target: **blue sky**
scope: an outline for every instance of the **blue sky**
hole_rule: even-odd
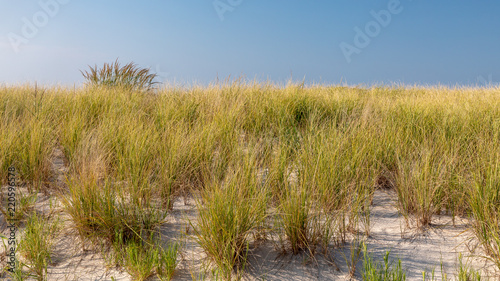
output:
[[[430,85],[478,85],[500,84],[500,1],[428,0],[358,0],[316,0],[312,1],[286,0],[145,0],[141,1],[113,0],[0,0],[0,83],[21,83],[37,81],[46,84],[78,84],[84,81],[79,70],[95,64],[99,65],[119,59],[123,64],[132,61],[159,74],[161,81],[183,84],[197,83],[206,84],[220,78],[243,76],[247,79],[283,83],[289,80],[304,80],[308,83],[336,84],[340,83],[372,85],[396,83]]]

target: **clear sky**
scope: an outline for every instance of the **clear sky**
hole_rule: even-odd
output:
[[[243,76],[250,80],[269,80],[281,83],[290,79],[329,84],[389,84],[396,83],[430,85],[480,85],[500,83],[500,1],[443,0],[244,0],[58,0],[0,0],[0,83],[20,83],[36,81],[47,84],[66,84],[81,83],[83,79],[79,70],[119,59],[123,63],[133,61],[142,67],[149,67],[160,75],[160,80],[187,84],[195,82],[205,84],[220,78]]]

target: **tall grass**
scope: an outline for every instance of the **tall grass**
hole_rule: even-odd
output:
[[[454,111],[450,112],[434,104],[412,108],[406,105],[395,111],[396,116],[402,115],[401,120],[397,120],[391,124],[395,137],[394,141],[402,142],[395,147],[393,164],[400,208],[407,218],[413,214],[418,226],[428,226],[432,221],[433,215],[438,214],[445,210],[450,212],[454,215],[465,214],[467,209],[466,187],[470,180],[471,158],[474,154],[474,139],[470,137],[471,131],[479,128],[473,128],[468,115],[473,112]]]
[[[298,189],[293,186],[287,186],[280,199],[280,203],[278,209],[278,215],[279,219],[278,226],[283,229],[286,239],[288,242],[288,246],[293,254],[298,254],[300,251],[307,250],[314,252],[315,247],[321,240],[323,232],[321,228],[321,224],[319,212],[313,208],[313,197],[304,189]]]
[[[95,242],[104,239],[105,245],[109,246],[114,242],[117,237],[121,237],[123,243],[130,241],[140,241],[144,237],[148,237],[162,221],[165,216],[165,211],[152,204],[151,205],[139,204],[131,198],[125,191],[122,185],[116,184],[107,179],[101,184],[95,179],[89,178],[73,178],[69,183],[69,192],[62,199],[65,209],[72,219],[73,225],[82,237]]]
[[[0,143],[2,147],[0,154],[1,175],[5,175],[6,168],[12,166],[16,167],[19,174],[18,179],[20,183],[27,184],[30,190],[33,188],[39,189],[46,186],[51,175],[50,163],[50,159],[55,143],[55,135],[54,131],[57,126],[58,118],[60,111],[56,110],[58,88],[49,90],[45,89],[41,89],[36,85],[33,87],[29,85],[1,90],[2,102],[0,109],[0,128],[2,132],[0,139]],[[2,176],[1,182],[5,183],[6,177]]]
[[[229,280],[235,269],[237,277],[240,273],[240,269],[244,268],[251,235],[266,217],[267,193],[265,189],[261,188],[255,175],[254,162],[255,160],[251,153],[249,156],[244,156],[240,166],[233,167],[222,182],[214,181],[205,186],[197,203],[199,214],[197,221],[191,222],[198,242],[210,259],[214,261],[224,279]]]
[[[453,167],[454,162],[457,161],[457,157],[446,153],[440,152],[438,148],[423,148],[407,159],[398,162],[398,171],[397,189],[399,200],[400,208],[407,219],[410,214],[415,215],[418,228],[429,225],[432,221],[432,217],[439,212],[442,207],[443,197],[447,196],[447,187],[450,183],[446,180],[450,179],[450,174],[454,172]]]
[[[486,253],[490,256],[492,261],[500,268],[500,173],[500,154],[497,146],[492,150],[490,144],[485,144],[481,147],[482,153],[480,155],[483,157],[477,167],[473,184],[470,191],[470,204],[473,221],[473,231],[483,247]],[[491,141],[496,144],[498,143],[498,138]]]
[[[373,145],[365,141],[373,136],[371,132],[367,130],[356,131],[357,126],[362,126],[361,121],[353,122],[350,127],[341,129],[335,128],[325,128],[316,133],[311,133],[304,141],[304,146],[300,153],[300,164],[299,173],[303,187],[311,194],[318,194],[316,199],[322,211],[334,218],[337,226],[336,233],[336,240],[341,243],[345,242],[347,232],[357,231],[359,224],[369,222],[369,205],[371,201],[372,185],[377,172],[376,162],[373,156]],[[369,233],[369,226],[365,224],[365,230]]]
[[[496,261],[500,260],[498,219],[498,169],[500,118],[500,89],[470,89],[375,87],[371,88],[289,85],[282,87],[272,84],[246,84],[240,80],[202,87],[181,88],[174,87],[145,92],[153,86],[154,75],[132,64],[122,67],[116,62],[99,69],[93,68],[85,74],[90,84],[101,86],[69,90],[60,88],[45,89],[28,86],[0,87],[0,182],[5,185],[7,167],[16,166],[21,182],[32,188],[50,186],[52,178],[51,159],[54,149],[62,148],[69,167],[67,189],[61,190],[61,198],[74,226],[83,237],[112,244],[120,237],[121,246],[126,247],[128,242],[139,245],[162,221],[176,196],[198,196],[199,221],[193,221],[198,241],[226,278],[243,265],[252,235],[264,228],[271,229],[281,235],[284,247],[293,253],[337,246],[362,232],[369,235],[369,206],[376,186],[394,188],[397,193],[400,212],[421,227],[432,225],[434,217],[444,212],[454,215],[471,215],[474,232],[490,257]]]

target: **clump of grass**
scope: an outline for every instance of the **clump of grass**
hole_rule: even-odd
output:
[[[14,125],[13,123],[2,120],[0,120],[0,129],[3,133],[0,136],[0,145],[3,149],[0,150],[0,173],[1,177],[0,180],[0,184],[3,185],[7,183],[8,177],[8,168],[11,167],[14,162],[14,157],[12,148],[15,142],[16,136],[19,129],[18,126],[20,125]]]
[[[102,132],[104,145],[111,155],[110,156],[114,170],[114,175],[118,181],[126,181],[131,196],[131,200],[137,200],[137,205],[140,202],[149,202],[155,185],[157,181],[154,177],[158,173],[157,156],[159,152],[157,147],[159,143],[157,132],[134,119],[126,124],[118,124],[111,120],[110,123],[116,124],[111,128],[107,126],[100,128],[108,132]]]
[[[27,279],[29,277],[31,277],[29,273],[23,271],[22,266],[21,268],[20,263],[17,264],[15,270],[11,272],[8,272],[8,276],[13,280],[18,281],[23,281]]]
[[[0,163],[2,170],[0,176],[5,174],[9,166],[16,166],[19,174],[17,180],[19,184],[26,184],[30,191],[34,188],[38,190],[46,184],[51,175],[50,164],[50,158],[54,144],[54,131],[57,121],[58,110],[52,111],[56,102],[56,95],[52,92],[42,91],[38,91],[35,83],[35,88],[28,86],[15,88],[6,92],[2,102],[0,113],[0,130],[3,132],[0,138],[0,145],[2,145],[2,150],[0,153]],[[5,182],[6,177],[2,176],[1,182]]]
[[[277,221],[275,225],[280,236],[281,245],[284,252],[290,250],[292,254],[298,254],[304,251],[310,255],[314,255],[318,246],[328,247],[331,237],[337,235],[335,225],[339,221],[335,221],[332,216],[324,213],[318,205],[317,196],[310,190],[301,185],[290,183],[286,183],[282,192],[280,195],[276,212]]]
[[[152,89],[157,82],[154,81],[157,75],[153,73],[150,73],[150,69],[136,67],[138,66],[132,62],[122,66],[117,59],[114,63],[105,63],[102,68],[92,67],[87,71],[81,71],[82,74],[87,81],[87,84],[93,86],[118,87],[128,90],[148,91]]]
[[[262,154],[263,160],[267,165],[262,174],[263,178],[263,185],[269,188],[273,206],[276,207],[275,221],[275,228],[280,238],[282,251],[291,251],[293,255],[305,251],[314,255],[317,247],[321,244],[326,248],[333,236],[337,236],[335,224],[339,222],[335,216],[330,216],[322,207],[318,190],[310,173],[315,167],[316,161],[309,161],[306,155],[309,151],[299,147],[285,140],[280,140],[274,145],[264,144]]]
[[[278,205],[285,192],[287,188],[290,184],[289,179],[291,173],[290,169],[292,164],[292,152],[286,144],[281,142],[274,146],[270,146],[269,150],[266,154],[266,176],[263,183],[270,187],[270,191],[272,196],[272,203]]]
[[[96,179],[88,178],[73,179],[69,181],[69,193],[61,198],[66,211],[71,216],[74,226],[82,238],[97,242],[103,240],[106,244],[111,245],[119,233],[123,243],[130,241],[140,241],[142,236],[151,233],[161,222],[165,216],[165,211],[163,211],[153,204],[142,204],[138,205],[129,199],[122,186],[114,184],[111,180],[107,179],[101,184]]]
[[[174,242],[175,243],[169,243],[166,248],[161,249],[159,252],[160,257],[158,262],[156,265],[156,272],[158,277],[162,280],[171,280],[174,275],[176,266],[178,265],[177,257],[180,246],[179,244]]]
[[[47,270],[48,265],[51,263],[51,257],[53,252],[52,248],[55,236],[59,228],[58,222],[49,222],[45,219],[34,213],[27,221],[23,236],[19,246],[18,251],[26,258],[30,272],[36,276],[37,280],[46,280]]]
[[[69,175],[74,175],[83,178],[93,178],[100,181],[107,177],[109,177],[111,172],[110,164],[111,158],[111,154],[108,149],[104,146],[101,134],[96,129],[91,131],[85,132],[80,136],[78,141],[75,145],[71,158],[69,158]]]
[[[149,239],[138,242],[136,241],[130,241],[124,245],[118,242],[114,242],[114,255],[115,263],[124,267],[126,271],[130,274],[133,280],[141,281],[146,280],[150,277],[155,275],[161,280],[169,280],[173,277],[175,269],[178,263],[177,256],[179,244],[175,243],[170,243],[164,248],[160,245],[159,240],[151,235]],[[118,237],[115,241],[121,241],[122,239]]]
[[[288,185],[280,199],[280,203],[278,208],[279,226],[283,229],[286,239],[293,254],[297,254],[302,251],[307,249],[314,250],[314,247],[320,242],[321,234],[319,227],[319,216],[313,212],[312,205],[313,201],[309,193],[304,189],[297,190],[295,186],[289,186]]]
[[[133,280],[141,281],[146,279],[153,275],[155,265],[158,261],[159,254],[157,249],[155,250],[147,250],[140,244],[132,242],[126,245],[124,254],[125,256],[124,266],[127,271],[132,277]]]
[[[310,134],[305,138],[303,147],[298,153],[300,158],[299,171],[300,184],[311,194],[315,194],[315,200],[321,211],[328,216],[335,226],[332,242],[339,244],[346,242],[346,236],[348,232],[357,232],[361,222],[365,222],[365,231],[369,234],[369,206],[371,199],[371,184],[375,175],[375,160],[372,154],[372,144],[366,142],[365,138],[371,138],[371,131],[356,132],[353,128],[340,130],[336,129],[327,128],[316,134]],[[356,121],[353,126],[360,126]]]
[[[431,224],[433,216],[439,213],[443,205],[443,197],[449,196],[451,188],[447,187],[450,185],[449,177],[454,171],[454,166],[458,157],[445,152],[438,147],[423,147],[407,159],[397,162],[397,189],[399,208],[408,223],[413,214],[416,221],[417,227],[425,227]]]
[[[349,272],[348,277],[352,279],[355,275],[357,268],[358,262],[360,259],[365,246],[364,242],[360,241],[360,237],[356,236],[351,243],[350,247],[350,255],[348,258],[344,253],[344,258],[349,269]]]
[[[159,245],[154,239],[148,239],[144,237],[152,237],[155,230],[164,220],[167,211],[162,207],[162,202],[153,200],[150,195],[147,200],[140,200],[137,193],[132,193],[133,189],[110,179],[98,180],[94,178],[73,178],[68,182],[69,192],[61,198],[66,211],[70,216],[73,224],[83,240],[91,241],[99,249],[106,253],[110,250],[114,264],[122,266],[130,273],[134,280],[145,280],[155,273],[162,278],[170,279],[175,269],[178,246],[171,246],[164,250]]]
[[[50,159],[54,145],[53,132],[52,128],[45,126],[43,121],[30,120],[23,124],[24,129],[18,132],[17,140],[11,148],[14,155],[14,163],[19,169],[20,179],[29,185],[28,186],[31,192],[33,186],[38,190],[46,184],[51,175]]]
[[[483,247],[486,253],[496,265],[500,268],[500,178],[500,168],[499,153],[485,150],[483,154],[486,160],[478,165],[473,186],[470,192],[470,206],[473,219],[472,228],[476,236]]]
[[[240,269],[244,268],[250,236],[255,229],[266,217],[267,192],[258,185],[252,159],[247,159],[242,166],[228,173],[222,182],[210,182],[201,192],[201,199],[198,200],[197,205],[199,216],[197,222],[191,222],[198,242],[211,260],[215,262],[222,277],[227,280],[231,279],[234,268],[240,275]]]

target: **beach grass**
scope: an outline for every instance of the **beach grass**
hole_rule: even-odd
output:
[[[124,251],[130,251],[129,269],[142,280],[155,270],[141,265],[142,256],[156,260],[160,253],[140,250],[144,241],[162,225],[176,198],[190,196],[195,197],[199,218],[191,222],[198,242],[226,280],[242,271],[255,234],[264,229],[281,237],[283,250],[296,254],[305,251],[311,253],[318,247],[338,247],[362,232],[369,236],[369,207],[376,188],[394,189],[398,197],[397,207],[406,219],[408,227],[424,228],[432,224],[435,216],[443,213],[470,218],[473,232],[488,255],[500,267],[500,238],[498,198],[500,187],[500,90],[495,88],[395,87],[353,87],[293,84],[281,86],[270,83],[246,83],[238,80],[218,84],[185,88],[172,86],[148,91],[118,86],[96,85],[73,89],[27,85],[0,87],[0,172],[1,184],[6,184],[8,167],[16,167],[20,183],[35,191],[53,192],[62,201],[71,225],[83,239],[94,241],[97,247],[111,246],[119,239]],[[63,150],[67,167],[67,188],[60,190],[53,187],[51,157],[55,149]]]

